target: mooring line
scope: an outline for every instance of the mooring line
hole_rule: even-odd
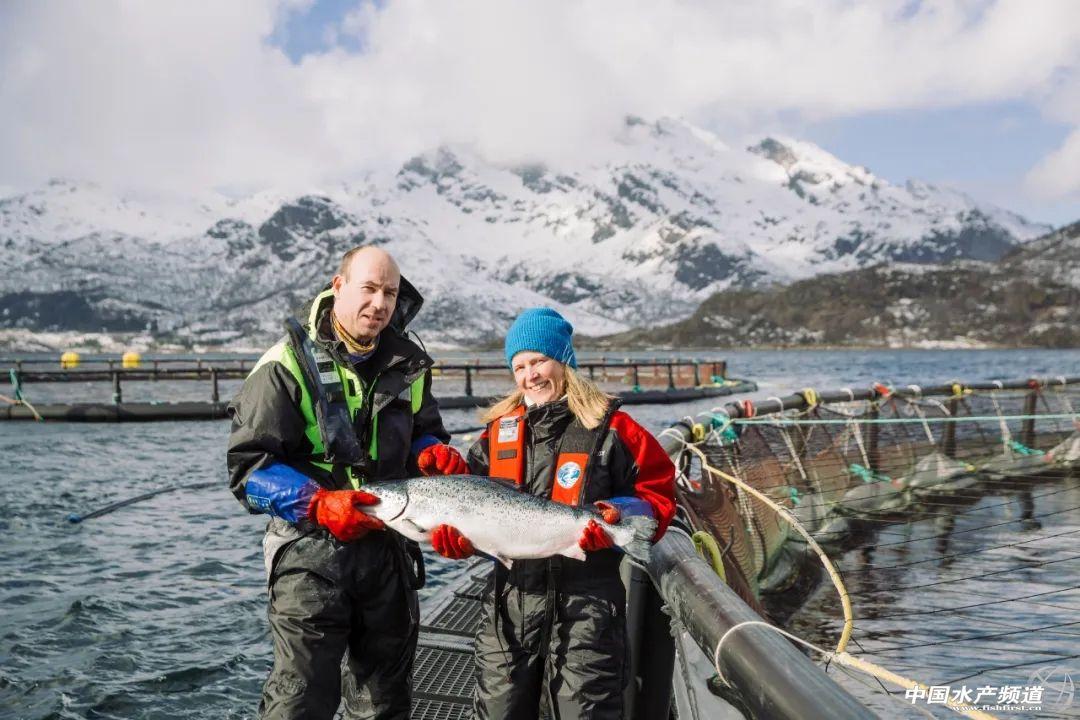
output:
[[[197,490],[219,485],[219,481],[212,481],[180,486],[173,486],[161,488],[119,501],[82,515],[76,513],[68,514],[67,521],[74,524],[89,519],[96,518],[132,504],[163,494],[181,490]]]

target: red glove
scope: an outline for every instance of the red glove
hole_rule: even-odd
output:
[[[614,539],[594,520],[589,520],[579,540],[579,546],[585,551],[590,552],[610,548],[614,546]]]
[[[436,552],[449,559],[462,559],[473,555],[475,551],[472,543],[452,526],[443,524],[438,526],[432,531],[431,540],[432,545]]]
[[[605,501],[595,501],[594,507],[599,510],[603,520],[609,524],[616,524],[620,522],[621,518],[621,511],[615,506]]]
[[[312,498],[308,508],[308,517],[327,530],[340,541],[347,542],[359,539],[372,530],[380,530],[385,528],[385,524],[379,519],[363,512],[359,507],[374,505],[380,501],[377,497],[367,492],[355,490],[341,490],[333,491],[320,488]]]
[[[449,445],[441,444],[433,444],[423,449],[417,456],[417,464],[420,471],[424,476],[443,475],[469,474],[469,469],[467,463],[458,451]]]

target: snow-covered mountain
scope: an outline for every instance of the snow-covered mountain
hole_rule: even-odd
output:
[[[657,348],[779,346],[823,346],[957,348],[990,347],[1080,347],[1080,329],[1075,320],[1080,302],[1080,221],[1015,249],[999,261],[955,260],[939,264],[893,263],[823,275],[782,286],[722,291],[705,300],[689,318],[668,325],[607,336],[592,342],[593,348]]]
[[[897,187],[808,143],[784,138],[765,138],[746,147],[730,147],[711,134],[681,121],[646,122],[630,118],[619,136],[587,160],[563,167],[494,165],[464,148],[442,148],[404,163],[398,170],[292,198],[266,193],[235,201],[213,194],[180,202],[155,198],[118,198],[92,185],[55,181],[33,191],[0,199],[0,327],[82,331],[147,332],[160,340],[196,345],[223,344],[256,346],[278,335],[283,314],[306,300],[330,277],[343,250],[366,242],[386,246],[428,300],[417,322],[426,339],[459,345],[496,338],[520,308],[546,303],[569,315],[581,333],[600,334],[687,317],[702,300],[727,287],[763,286],[890,261],[935,262],[957,258],[996,259],[1014,246],[1049,230],[1009,212],[981,205],[957,191],[914,182]]]

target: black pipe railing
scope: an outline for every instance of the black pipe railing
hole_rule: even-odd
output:
[[[711,659],[715,657],[723,679],[753,718],[776,720],[836,720],[872,718],[877,717],[777,631],[759,625],[746,625],[733,629],[743,623],[763,622],[762,618],[743,602],[698,555],[689,537],[679,529],[673,527],[651,550],[648,572],[665,603],[668,612],[685,627],[701,650]],[[718,658],[715,653],[723,638]]]
[[[860,391],[848,388],[815,393],[818,403],[832,403],[880,400],[892,396],[903,398],[914,398],[928,396],[954,397],[954,387],[959,386],[962,390],[981,391],[1006,390],[1029,390],[1034,395],[1040,389],[1056,386],[1080,384],[1080,376],[1049,378],[1032,378],[1024,380],[963,383],[923,387],[917,393],[911,390],[914,386],[888,388],[878,385]],[[790,410],[803,410],[812,407],[801,393],[754,402],[754,416],[776,414]],[[725,405],[724,409],[730,417],[741,418],[746,417],[745,408],[741,403],[732,402]],[[955,415],[955,407],[950,407],[950,413]]]
[[[125,367],[120,359],[95,359],[79,362],[80,366],[99,366],[56,369],[27,369],[27,364],[55,364],[54,360],[16,360],[12,369],[15,379],[22,383],[58,383],[108,381],[112,383],[115,402],[122,401],[122,381],[210,381],[212,385],[211,397],[214,403],[219,399],[219,380],[245,379],[257,358],[207,360],[200,358],[167,358],[141,361],[139,367]],[[629,382],[635,388],[641,387],[641,368],[652,368],[654,377],[666,369],[667,391],[678,389],[677,378],[692,377],[689,387],[700,387],[701,367],[708,367],[710,380],[723,377],[726,372],[726,361],[691,359],[646,360],[602,358],[598,361],[584,361],[578,365],[594,379],[599,368],[607,381],[609,369],[629,372]],[[484,373],[497,373],[502,377],[509,373],[502,363],[483,363],[477,361],[464,363],[437,363],[432,369],[440,378],[463,377],[465,397],[474,397],[474,379]]]
[[[599,358],[584,358],[579,360],[579,368],[624,367],[636,364],[644,367],[663,366],[668,363],[679,365],[689,365],[695,363],[710,365],[713,374],[723,375],[726,368],[726,361],[721,359],[690,357],[658,358],[637,358],[600,356]],[[210,359],[204,356],[193,355],[189,356],[177,355],[154,358],[150,357],[139,357],[138,364],[169,365],[192,364],[200,366],[210,363],[221,365],[233,363],[248,366],[254,365],[259,359],[258,355]],[[21,369],[27,366],[57,366],[60,362],[59,357],[35,358],[0,357],[0,365],[11,366]],[[504,363],[484,363],[477,359],[470,361],[457,361],[436,364],[436,367],[470,367],[484,369],[505,369]],[[110,369],[123,366],[124,359],[120,356],[113,358],[78,358],[78,366],[95,365],[103,365]]]

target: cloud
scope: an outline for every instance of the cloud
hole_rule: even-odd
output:
[[[1040,196],[1050,198],[1073,198],[1080,201],[1080,128],[1070,133],[1062,145],[1038,163],[1026,176],[1025,181],[1029,188]]]
[[[1036,103],[1059,120],[1080,128],[1080,104],[1069,96],[1080,84],[1080,5],[1070,0],[961,0],[857,2],[838,0],[720,3],[692,0],[657,3],[650,0],[563,0],[361,1],[326,38],[341,44],[294,62],[266,41],[306,3],[236,0],[228,3],[104,1],[5,3],[0,10],[0,183],[25,184],[54,174],[151,187],[283,188],[322,183],[395,162],[443,143],[468,143],[496,161],[578,159],[612,136],[626,114],[683,116],[723,132],[744,132],[790,116],[813,120],[885,110],[950,106],[1018,99]],[[1044,193],[1076,193],[1076,134],[1031,172],[1030,186]]]

